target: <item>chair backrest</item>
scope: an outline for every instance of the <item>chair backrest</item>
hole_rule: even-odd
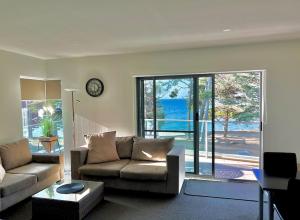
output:
[[[300,180],[292,178],[289,181],[288,185],[287,202],[287,214],[288,220],[299,220],[300,218]]]
[[[264,170],[268,175],[282,177],[292,178],[296,176],[297,172],[297,160],[296,155],[295,153],[291,153],[271,152],[265,152],[264,155]]]

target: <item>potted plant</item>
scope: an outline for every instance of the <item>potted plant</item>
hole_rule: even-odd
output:
[[[54,123],[52,118],[49,116],[45,116],[41,121],[40,126],[42,129],[42,137],[39,137],[39,141],[49,153],[50,151],[51,153],[52,147],[58,140],[58,137],[53,134]]]

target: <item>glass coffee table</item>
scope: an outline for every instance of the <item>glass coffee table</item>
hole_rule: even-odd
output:
[[[56,183],[49,187],[32,196],[32,213],[33,219],[81,219],[89,213],[99,202],[103,200],[103,194],[104,184],[101,182],[86,181],[78,180],[73,180],[60,183]],[[81,192],[69,194],[61,194],[56,192],[56,190],[59,186],[70,183],[82,183],[86,186]]]

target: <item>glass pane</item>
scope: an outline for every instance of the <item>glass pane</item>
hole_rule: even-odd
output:
[[[193,131],[193,79],[189,78],[184,78],[182,79],[172,79],[156,80],[156,104],[157,130],[172,131]]]
[[[199,175],[212,175],[212,138],[212,81],[212,77],[202,77],[198,79],[199,89],[199,146]]]
[[[23,130],[23,136],[29,139],[30,147],[32,152],[45,152],[50,149],[45,146],[39,142],[39,137],[46,136],[46,132],[50,136],[58,136],[58,142],[55,142],[52,148],[52,152],[58,152],[63,150],[64,141],[63,136],[62,108],[62,100],[52,100],[42,101],[38,100],[36,101],[21,101],[22,108]],[[49,125],[49,129],[43,129],[46,123]]]
[[[259,168],[260,136],[260,72],[255,72],[251,73],[217,74],[216,76],[216,89],[215,98],[216,108],[215,136],[216,176],[217,178],[240,179],[253,179],[251,168]]]
[[[194,142],[193,133],[177,132],[158,132],[157,134],[157,138],[168,138],[172,137],[175,138],[175,145],[177,145],[185,147],[185,162],[186,172],[194,172]]]
[[[147,131],[146,133],[145,131],[145,136],[144,137],[149,139],[153,139],[154,137],[154,131]]]
[[[153,121],[154,116],[153,109],[154,111],[154,107],[153,86],[153,80],[145,80],[144,83],[144,122],[144,129],[147,130],[153,130],[154,128],[154,119]]]

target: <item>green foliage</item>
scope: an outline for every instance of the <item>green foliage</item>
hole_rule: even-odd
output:
[[[145,110],[144,111],[146,120],[147,119],[152,119],[154,118],[153,109],[154,104],[153,89],[153,81],[151,80],[146,80],[144,84],[144,96],[145,102],[144,100],[145,107],[144,105]],[[160,104],[158,102],[156,107],[157,109],[157,118],[164,118],[164,114],[162,106],[158,105]]]
[[[237,121],[247,121],[256,120],[259,118],[260,96],[260,74],[255,72],[253,73],[247,73],[225,74],[220,74],[216,75],[215,93],[216,95],[215,101],[216,103],[215,111],[216,119],[222,121],[224,125],[224,136],[226,137],[228,129],[228,123],[230,119]]]
[[[54,123],[51,117],[44,117],[42,120],[40,125],[42,129],[42,133],[44,137],[52,137],[53,135]]]
[[[259,73],[237,73],[235,74],[222,74],[216,75],[216,117],[223,118],[222,116],[227,115],[232,119],[239,121],[249,121],[257,119],[259,116],[259,103],[260,99],[259,95],[260,83],[259,85],[260,77]]]
[[[28,109],[31,111],[29,112],[36,113],[37,113],[39,109],[41,109],[44,105],[44,101],[36,100],[32,100],[34,101],[30,101],[29,105],[28,103]]]

